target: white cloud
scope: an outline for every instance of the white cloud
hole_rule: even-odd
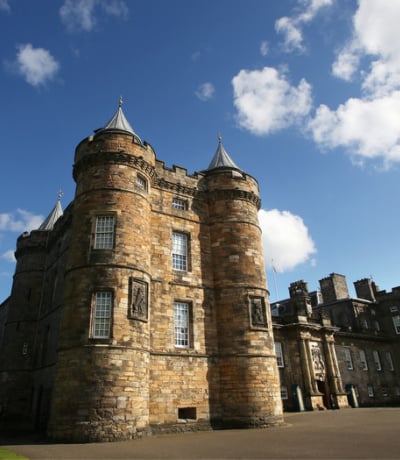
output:
[[[8,0],[0,0],[0,11],[9,12],[11,11],[11,8]]]
[[[14,64],[19,74],[23,76],[26,82],[34,86],[38,86],[52,80],[59,70],[59,64],[50,53],[48,50],[41,48],[34,48],[31,44],[27,44],[19,45],[17,48],[17,56]]]
[[[344,44],[332,66],[333,75],[344,80],[350,81],[356,76],[360,83],[361,97],[349,99],[333,110],[324,105],[320,105],[308,126],[315,141],[326,148],[343,147],[356,164],[364,164],[367,159],[379,159],[386,169],[400,161],[400,50],[398,46],[399,35],[398,20],[400,16],[400,1],[360,0],[353,18],[353,27],[351,39]]]
[[[28,211],[22,209],[18,209],[12,213],[0,213],[0,231],[8,231],[17,232],[30,231],[39,228],[44,219],[43,215],[36,215]]]
[[[303,39],[301,30],[297,24],[294,20],[288,17],[282,17],[276,21],[275,25],[275,29],[277,33],[284,35],[284,47],[286,51],[303,50]]]
[[[208,82],[207,82],[200,85],[195,92],[195,95],[202,101],[206,101],[210,99],[214,96],[215,90],[215,89],[212,83]]]
[[[14,253],[14,252],[15,251],[10,249],[1,255],[1,258],[9,262],[13,262],[12,263],[16,261]]]
[[[351,38],[339,52],[336,60],[333,64],[332,69],[335,76],[348,80],[359,70],[363,81],[362,86],[369,95],[380,95],[387,94],[400,86],[400,50],[398,46],[399,35],[398,26],[398,19],[400,15],[400,0],[387,1],[375,0],[359,0],[359,6],[353,17],[353,29]],[[369,60],[369,69],[360,69],[360,62],[363,57]],[[351,62],[350,68],[346,68],[341,72],[343,62]]]
[[[128,17],[129,10],[125,1],[121,0],[65,0],[59,11],[60,17],[62,22],[69,31],[91,31],[95,26],[97,22],[96,15],[96,9],[101,9],[105,14],[125,19]]]
[[[265,262],[268,268],[274,267],[278,272],[283,272],[292,270],[297,266],[308,261],[312,264],[315,264],[315,260],[310,257],[316,253],[316,247],[302,218],[287,211],[280,211],[276,209],[268,210],[261,209],[258,215],[261,228]]]
[[[284,45],[284,49],[289,52],[295,50],[304,51],[302,28],[306,24],[312,21],[322,8],[330,6],[333,4],[334,0],[298,0],[299,8],[299,13],[287,18],[287,16],[279,18],[275,23],[275,29],[277,33],[283,35]]]
[[[309,113],[312,104],[311,87],[303,78],[297,87],[291,85],[283,72],[279,73],[275,68],[265,67],[261,70],[241,70],[232,80],[234,92],[234,104],[238,112],[237,119],[240,126],[257,135],[265,135],[289,126],[298,122]]]
[[[315,117],[308,125],[316,142],[328,148],[345,147],[349,153],[361,162],[366,159],[382,158],[385,166],[389,167],[392,163],[400,161],[400,90],[390,95],[370,100],[350,99],[335,110],[331,110],[323,104],[317,109]]]
[[[332,66],[332,71],[333,75],[344,80],[349,81],[351,80],[359,65],[360,59],[359,53],[356,50],[351,44],[342,49],[342,50],[335,61]]]
[[[95,0],[65,0],[64,4],[61,7],[59,12],[62,23],[71,31],[76,30],[81,30],[88,31],[92,30],[95,24],[95,19],[93,15],[94,5],[95,7]]]
[[[262,56],[267,56],[267,55],[269,52],[269,45],[268,41],[262,41],[260,45],[260,52]]]

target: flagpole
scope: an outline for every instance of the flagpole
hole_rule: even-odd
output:
[[[277,284],[276,275],[276,270],[274,265],[274,261],[273,259],[271,260],[273,275],[275,289],[276,301],[278,301],[279,300]]]

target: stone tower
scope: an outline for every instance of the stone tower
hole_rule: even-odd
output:
[[[246,427],[265,426],[279,422],[281,418],[280,390],[277,371],[267,286],[262,249],[261,231],[258,221],[258,212],[260,201],[257,181],[249,175],[240,170],[225,151],[220,138],[218,148],[205,176],[205,184],[208,196],[210,237],[212,250],[215,306],[217,312],[220,388],[221,414],[224,425]]]
[[[7,321],[4,332],[3,348],[1,353],[2,369],[9,371],[1,374],[2,392],[7,392],[9,396],[4,409],[9,410],[8,421],[8,428],[11,429],[15,426],[19,426],[23,429],[29,429],[34,422],[31,418],[30,409],[25,403],[30,400],[33,384],[31,370],[34,364],[34,356],[33,352],[36,334],[36,320],[40,313],[41,303],[41,290],[43,282],[46,260],[46,246],[47,236],[46,232],[32,231],[29,235],[27,231],[18,238],[15,256],[17,261],[9,307]],[[17,368],[19,372],[9,372]]]
[[[73,174],[76,182],[76,191],[73,207],[72,236],[65,276],[64,309],[61,330],[49,433],[52,437],[73,440],[110,440],[136,437],[148,427],[149,371],[149,327],[147,305],[150,283],[150,206],[148,190],[154,170],[155,155],[151,147],[138,137],[123,114],[120,103],[118,110],[106,126],[81,142],[76,149]],[[135,322],[126,320],[135,316]]]
[[[73,174],[76,182],[76,192],[71,211],[70,243],[64,278],[64,301],[48,435],[71,441],[107,441],[136,438],[148,432],[170,431],[214,426],[259,427],[280,423],[282,419],[279,380],[274,349],[269,301],[258,220],[260,201],[257,181],[235,165],[219,141],[217,151],[207,170],[189,176],[182,167],[167,168],[156,156],[150,145],[142,141],[125,118],[121,105],[106,126],[81,142],[76,149]]]
[[[33,429],[39,422],[39,417],[35,416],[32,407],[37,405],[38,370],[40,366],[38,348],[40,324],[45,314],[45,300],[43,294],[43,288],[46,283],[46,271],[49,264],[48,248],[50,235],[55,223],[63,213],[59,199],[54,208],[39,228],[22,234],[18,239],[15,254],[16,266],[4,329],[4,333],[0,355],[0,404],[3,416],[0,422],[2,429],[12,430],[16,428],[24,430]]]

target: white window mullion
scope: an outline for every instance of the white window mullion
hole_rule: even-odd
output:
[[[93,323],[92,334],[93,338],[109,338],[111,330],[112,304],[112,293],[108,291],[102,292],[96,292],[94,302]]]
[[[189,304],[182,302],[174,302],[174,328],[175,342],[175,346],[184,348],[189,347],[189,320],[190,322],[189,313]]]

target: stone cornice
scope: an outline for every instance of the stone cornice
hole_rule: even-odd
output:
[[[128,166],[133,167],[141,171],[153,180],[155,176],[155,168],[141,157],[138,157],[122,151],[118,152],[109,152],[102,151],[86,155],[73,165],[73,177],[76,182],[77,178],[81,170],[89,166],[112,163],[117,164],[124,164]]]
[[[158,177],[154,177],[152,183],[153,186],[161,189],[192,196],[197,196],[199,192],[197,187],[190,187],[182,184],[178,182],[174,183]]]
[[[207,193],[209,201],[230,200],[242,200],[247,201],[252,203],[260,210],[261,204],[261,200],[259,196],[252,192],[239,189],[223,189],[221,190],[216,190]]]

